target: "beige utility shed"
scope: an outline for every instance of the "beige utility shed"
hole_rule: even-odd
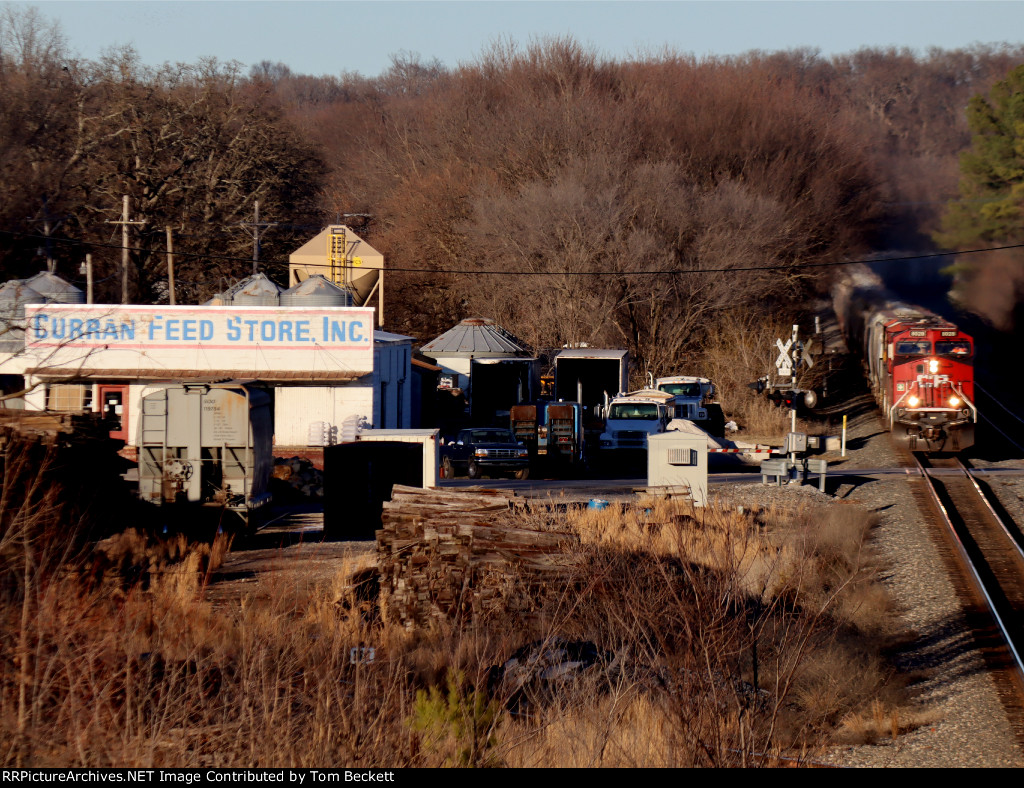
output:
[[[293,287],[312,275],[320,274],[333,283],[352,292],[353,306],[368,306],[376,299],[378,328],[384,324],[384,257],[346,225],[330,225],[289,256],[289,287]]]
[[[708,485],[708,434],[688,420],[673,420],[665,433],[648,435],[648,487],[687,488],[695,507],[706,506]]]

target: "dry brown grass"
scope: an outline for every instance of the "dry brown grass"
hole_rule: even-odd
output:
[[[836,732],[846,738],[886,735],[914,724],[880,651],[888,607],[863,546],[872,521],[851,507],[776,509],[743,513],[659,501],[621,513],[613,510],[530,516],[548,527],[575,529],[581,536],[576,573],[557,589],[532,626],[510,627],[498,619],[412,632],[388,623],[386,598],[367,602],[349,580],[357,564],[341,565],[335,579],[314,592],[278,579],[235,606],[205,601],[205,580],[227,547],[148,538],[132,530],[102,544],[103,582],[85,583],[86,572],[16,560],[58,533],[25,516],[2,535],[9,549],[0,617],[0,751],[4,765],[65,766],[429,766],[456,765],[566,766],[722,766],[764,763],[760,756],[813,751]],[[490,681],[490,670],[527,642],[559,638],[593,641],[607,661],[554,684],[533,685],[516,700]],[[373,648],[373,662],[354,659]]]

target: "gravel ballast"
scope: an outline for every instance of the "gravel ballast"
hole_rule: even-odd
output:
[[[962,605],[937,545],[939,538],[916,503],[907,476],[892,475],[829,478],[828,495],[818,492],[816,484],[765,487],[758,483],[713,486],[711,493],[730,505],[766,506],[804,500],[825,503],[851,502],[875,514],[879,522],[871,537],[871,545],[885,570],[882,580],[892,598],[897,615],[891,623],[893,635],[903,634],[908,645],[893,658],[898,669],[912,678],[911,689],[916,690],[909,716],[926,722],[910,732],[869,745],[833,747],[824,760],[840,767],[1024,767],[1024,754],[1009,723],[993,679],[967,625]],[[832,475],[844,469],[897,469],[903,466],[876,410],[867,405],[862,399],[848,404],[855,415],[849,420],[846,459],[835,452],[826,453]],[[1024,477],[993,480],[991,485],[1014,518],[1024,512]]]

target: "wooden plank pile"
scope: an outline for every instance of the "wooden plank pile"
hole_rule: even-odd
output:
[[[102,423],[98,414],[77,414],[31,411],[16,409],[1,409],[0,414],[0,445],[4,444],[16,435],[27,437],[37,437],[50,444],[60,436],[64,441],[70,436],[78,436],[87,439],[92,439],[103,436]]]
[[[423,626],[446,620],[472,623],[493,616],[518,616],[523,620],[535,619],[545,599],[564,590],[577,555],[578,538],[572,533],[522,527],[509,516],[514,506],[514,494],[476,487],[459,490],[425,489],[395,485],[390,502],[384,502],[381,530],[376,531],[379,569],[387,614],[400,620],[406,627]]]

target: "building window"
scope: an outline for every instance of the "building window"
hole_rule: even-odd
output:
[[[56,384],[48,386],[46,407],[49,411],[68,413],[75,413],[91,410],[93,389],[92,385],[72,384]]]

